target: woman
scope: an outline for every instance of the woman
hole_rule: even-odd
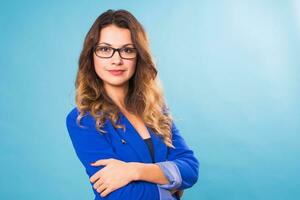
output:
[[[142,26],[132,14],[125,10],[108,10],[99,16],[94,23],[86,36],[79,61],[79,67],[76,80],[76,107],[67,115],[66,122],[69,134],[76,153],[89,176],[95,195],[95,199],[137,200],[180,199],[184,189],[192,187],[197,181],[199,164],[192,151],[188,147],[175,125],[165,103],[162,90],[159,86],[156,68],[150,53],[147,36]]]

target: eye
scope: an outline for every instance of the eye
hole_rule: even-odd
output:
[[[132,48],[126,47],[122,49],[125,53],[135,53],[135,48]]]
[[[104,52],[108,52],[112,50],[112,48],[107,46],[100,46],[96,49],[99,51]]]

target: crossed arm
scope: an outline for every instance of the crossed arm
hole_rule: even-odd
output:
[[[164,173],[159,165],[155,164],[135,162],[124,162],[120,160],[114,159],[105,159],[103,160],[99,160],[91,164],[93,166],[106,166],[101,170],[100,170],[90,177],[90,182],[93,183],[93,188],[97,190],[103,198],[115,190],[124,186],[133,181],[145,181],[159,184],[164,185],[170,184],[169,180],[164,174]]]
[[[176,148],[176,150],[170,150],[168,158],[166,162],[152,164],[132,162],[123,162],[114,152],[112,148],[107,142],[103,135],[99,135],[94,128],[90,128],[84,129],[77,126],[76,121],[76,115],[68,114],[67,121],[67,127],[75,150],[78,157],[84,166],[92,184],[93,183],[93,189],[97,200],[104,199],[122,199],[126,200],[141,199],[161,200],[162,198],[161,194],[162,188],[176,192],[176,190],[183,190],[192,186],[198,180],[198,162],[194,156],[192,151],[187,147],[174,124],[172,129],[173,137],[173,144]],[[166,176],[166,170],[161,170],[164,168],[176,167],[183,181],[178,185],[178,181],[169,182],[170,178]],[[93,166],[90,162],[99,161]],[[100,196],[98,191],[100,191],[101,196]]]

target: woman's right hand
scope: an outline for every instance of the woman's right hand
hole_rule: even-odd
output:
[[[171,190],[171,194],[173,194],[171,195],[176,194],[174,195],[181,198],[183,194],[184,190],[178,190],[174,189],[176,190]]]

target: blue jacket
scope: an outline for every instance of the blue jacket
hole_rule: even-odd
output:
[[[125,132],[121,129],[114,128],[110,121],[106,119],[104,129],[108,133],[102,134],[95,129],[95,119],[88,113],[82,118],[80,124],[85,127],[77,126],[76,119],[79,114],[77,107],[74,107],[67,116],[66,121],[67,128],[75,151],[79,159],[85,168],[87,174],[90,177],[105,166],[94,167],[89,164],[100,159],[113,158],[127,162],[131,162],[152,163],[152,159],[149,152],[146,144],[127,118],[120,112],[119,114],[120,118],[117,124],[124,124],[126,128]],[[101,197],[97,191],[92,186],[95,196],[95,200],[100,200],[104,199],[113,200],[152,200],[177,199],[172,196],[166,197],[166,189],[174,189],[183,190],[191,187],[198,181],[199,163],[192,151],[187,145],[173,122],[172,125],[172,139],[175,149],[167,147],[161,138],[152,132],[151,129],[147,128],[153,142],[155,163],[159,165],[172,185],[162,185],[144,181],[135,181],[128,184],[127,185],[112,192],[105,197]],[[169,170],[173,167],[174,170]]]

